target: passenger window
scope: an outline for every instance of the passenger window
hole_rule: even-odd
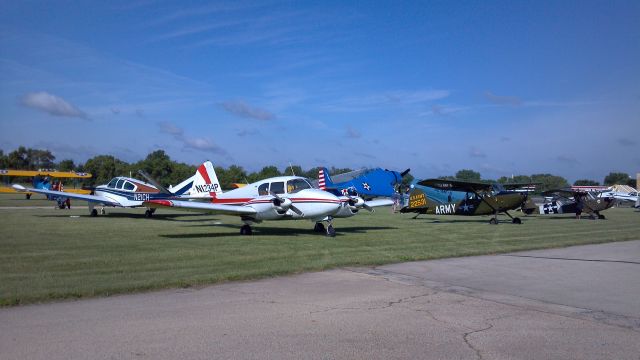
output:
[[[270,192],[277,194],[283,194],[284,192],[284,182],[273,182],[275,183],[271,183]]]
[[[135,187],[132,183],[128,182],[126,182],[124,186],[124,189],[129,191],[133,191],[135,188]]]
[[[269,183],[264,183],[258,187],[258,192],[259,196],[266,195],[268,195],[268,191]]]
[[[108,184],[107,187],[111,188],[115,188],[116,184],[118,179],[116,178],[112,179]]]
[[[118,180],[118,181],[116,185],[116,188],[121,189],[123,185],[124,181],[125,180],[122,179]]]
[[[294,193],[299,191],[303,189],[307,189],[311,188],[311,187],[308,182],[302,179],[295,179],[287,182],[287,192],[290,193]]]

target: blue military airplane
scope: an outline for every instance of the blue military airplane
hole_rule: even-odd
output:
[[[380,168],[366,168],[333,176],[333,179],[329,174],[328,168],[319,168],[318,179],[318,188],[331,192],[337,195],[342,195],[346,196],[355,195],[368,199],[376,197],[392,197],[396,191],[396,186],[402,182],[402,178],[409,173],[410,169],[406,169],[403,173]]]

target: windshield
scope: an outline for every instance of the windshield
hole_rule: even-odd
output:
[[[295,179],[287,181],[287,192],[290,193],[294,193],[304,189],[308,189],[312,187],[311,186],[305,179],[302,179],[298,178],[300,179]]]
[[[116,186],[116,184],[118,180],[118,178],[116,178],[112,179],[108,184],[107,187],[111,188],[115,188]]]

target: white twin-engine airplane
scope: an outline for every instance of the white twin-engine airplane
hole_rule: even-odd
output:
[[[199,202],[168,199],[151,199],[144,202],[145,206],[152,208],[164,207],[216,214],[238,215],[244,223],[240,230],[241,235],[252,235],[251,224],[267,220],[307,219],[316,223],[314,228],[315,232],[326,232],[326,236],[335,236],[335,230],[332,223],[334,218],[341,218],[353,216],[362,208],[373,212],[373,207],[379,206],[392,205],[393,201],[389,199],[366,201],[359,197],[337,196],[323,190],[313,188],[307,179],[295,176],[284,176],[265,179],[224,193],[221,191],[217,177],[214,171],[211,180],[211,198],[209,202]],[[325,228],[323,222],[329,225]]]
[[[102,205],[101,214],[105,213],[104,206],[121,207],[143,207],[145,201],[165,199],[209,199],[211,192],[219,189],[219,184],[213,185],[210,180],[210,174],[215,175],[211,162],[208,161],[199,166],[195,174],[176,186],[167,189],[142,171],[138,172],[147,179],[149,183],[126,177],[115,177],[107,185],[100,185],[95,188],[94,195],[77,194],[73,193],[30,188],[15,184],[13,186],[17,191],[39,193],[55,197],[60,197],[88,201],[90,216],[97,216],[98,212],[95,206]],[[144,214],[150,218],[155,212],[155,208],[148,207]]]

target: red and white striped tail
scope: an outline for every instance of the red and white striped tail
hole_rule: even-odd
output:
[[[325,179],[324,169],[320,169],[318,174],[319,188],[322,190],[326,190],[326,186]]]

